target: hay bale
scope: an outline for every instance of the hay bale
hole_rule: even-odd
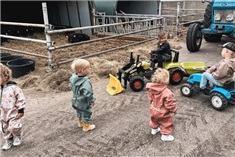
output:
[[[70,90],[69,83],[69,78],[70,78],[72,74],[73,73],[68,70],[62,69],[61,69],[56,72],[52,73],[52,74],[45,77],[39,84],[39,89],[37,90],[47,91],[48,91],[48,92],[53,90],[66,91]]]
[[[109,73],[110,74],[116,75],[116,74],[118,71],[118,67],[120,66],[119,62],[115,61],[109,61],[105,59],[96,57],[94,58],[89,59],[89,61],[92,67],[92,72],[97,74],[98,77],[109,77]]]
[[[39,83],[40,77],[41,76],[29,76],[29,75],[23,79],[20,81],[19,80],[19,84],[21,87],[22,88],[37,87]]]

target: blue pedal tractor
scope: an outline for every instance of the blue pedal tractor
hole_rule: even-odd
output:
[[[213,108],[219,111],[223,110],[228,104],[235,104],[235,94],[234,81],[229,81],[225,83],[223,87],[217,86],[210,87],[208,82],[207,88],[203,90],[200,89],[200,83],[202,75],[201,73],[197,73],[189,76],[187,83],[185,83],[182,85],[180,90],[181,90],[182,95],[186,96],[187,97],[191,97],[194,93],[198,93],[202,91],[205,95],[209,95],[210,97],[211,104]]]

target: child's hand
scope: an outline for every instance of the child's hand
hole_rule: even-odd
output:
[[[90,102],[92,103],[89,105],[93,107],[95,104],[94,102]]]
[[[15,119],[19,119],[24,116],[24,113],[18,113],[18,114],[15,118]]]

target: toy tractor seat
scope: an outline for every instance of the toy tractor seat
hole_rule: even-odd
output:
[[[172,51],[174,53],[174,57],[172,53],[173,58],[172,56],[170,60],[163,61],[166,62],[178,62],[179,58],[179,51],[175,50],[176,49],[171,49],[171,53]],[[156,62],[157,58],[157,54],[153,54],[151,51],[150,56],[151,59],[150,60],[154,62]]]
[[[225,88],[227,90],[234,90],[234,84],[235,86],[234,81],[226,81],[223,86],[223,88]]]
[[[175,53],[173,57],[172,58],[172,62],[178,62],[179,58],[179,51],[175,50],[176,49],[171,49],[171,52]]]

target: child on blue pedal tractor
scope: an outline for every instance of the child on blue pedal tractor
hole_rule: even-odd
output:
[[[217,110],[221,110],[226,106],[228,102],[233,103],[235,102],[235,93],[233,77],[235,70],[235,61],[233,57],[235,52],[235,44],[231,42],[230,42],[223,44],[223,48],[221,52],[221,56],[225,59],[223,59],[218,63],[206,70],[204,73],[200,74],[193,74],[189,77],[188,81],[189,82],[181,86],[181,93],[185,96],[190,96],[195,92],[203,91],[204,94],[209,95],[210,94],[212,107],[216,109]],[[214,85],[210,86],[209,82],[213,84]]]

